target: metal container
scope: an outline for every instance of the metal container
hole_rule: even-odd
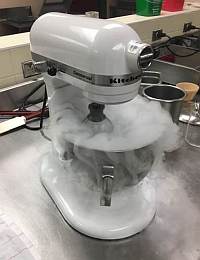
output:
[[[190,82],[196,84],[200,84],[200,71],[197,70],[193,68],[184,66],[179,64],[172,63],[154,59],[152,62],[151,67],[150,65],[149,70],[159,72],[161,73],[161,82],[165,82],[167,84],[171,85],[175,85],[180,82]],[[196,68],[199,63],[200,56],[198,55],[193,55],[191,61],[189,61],[189,58],[186,59],[180,58],[182,62],[190,62],[190,66],[191,65],[195,63]],[[175,51],[178,51],[181,55],[185,55],[190,53],[188,51],[185,47],[179,46],[174,47],[174,45],[172,45],[173,47],[173,51],[176,47]]]
[[[141,83],[145,85],[145,84],[148,85],[160,84],[161,82],[161,74],[160,72],[152,71],[143,71],[142,76],[142,81]]]
[[[142,91],[142,95],[148,99],[152,101],[156,101],[160,102],[161,106],[170,113],[173,121],[177,124],[178,124],[183,102],[184,99],[186,95],[184,91],[181,89],[171,85],[165,85],[159,84],[161,85],[155,85],[144,87]]]
[[[160,72],[152,71],[143,71],[142,76],[141,84],[138,92],[141,96],[142,95],[142,91],[144,87],[149,86],[161,84],[161,74]]]

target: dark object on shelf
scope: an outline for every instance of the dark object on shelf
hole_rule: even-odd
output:
[[[105,19],[109,17],[108,12],[108,8],[109,8],[107,4],[107,0],[98,0],[97,2],[99,14],[99,17]]]
[[[31,6],[24,6],[26,7],[21,7],[9,8],[7,12],[7,21],[12,22],[19,23],[20,24],[27,22],[33,22],[34,20],[34,18],[32,14]]]
[[[13,20],[13,19],[19,21],[25,20],[26,18],[31,16],[32,18],[32,13],[31,6],[26,6],[22,7],[16,7],[6,8],[0,9],[0,19]]]
[[[134,14],[136,11],[136,1],[134,0],[119,0],[116,6],[112,6],[110,9],[110,17],[115,17],[129,15]]]
[[[59,12],[66,13],[68,12],[73,1],[71,0],[45,0],[41,9],[40,14],[40,15],[50,12]]]
[[[15,22],[17,21],[7,21],[3,22],[3,23],[11,27],[14,27],[17,31],[17,33],[21,33],[25,32],[30,31],[30,29],[34,21],[17,22]]]
[[[0,14],[2,18],[4,20],[2,23],[8,26],[12,27],[18,31],[16,32],[24,32],[29,31],[35,19],[34,18],[32,14],[32,11],[30,6],[27,6],[23,7],[18,7],[2,9]]]
[[[92,11],[96,11],[100,12],[99,11],[97,3],[98,1],[96,0],[73,0],[70,7],[69,13],[74,14],[85,14],[85,12]],[[100,2],[104,3],[104,0],[103,1],[99,1]]]
[[[98,3],[98,10],[100,14],[100,18],[107,18],[121,16],[130,15],[135,13],[136,7],[136,0],[99,0]]]

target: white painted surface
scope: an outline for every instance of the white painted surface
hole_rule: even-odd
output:
[[[135,46],[133,58],[134,62],[134,66],[129,66],[126,55],[125,55],[128,51],[128,44],[134,44],[136,42],[141,42],[139,36],[129,26],[113,21],[83,17],[58,13],[50,13],[42,16],[36,21],[32,28],[30,33],[31,47],[32,52],[71,66],[89,73],[104,75],[119,75],[129,74],[134,72],[138,72],[139,68],[137,63],[139,54],[142,48]]]
[[[152,183],[147,176],[140,184],[134,186],[130,186],[112,194],[112,203],[111,207],[102,207],[99,205],[100,201],[100,193],[97,189],[91,190],[86,184],[88,180],[84,178],[84,182],[81,183],[77,172],[72,172],[70,165],[67,169],[61,166],[59,161],[54,156],[50,155],[45,157],[42,166],[41,178],[44,185],[47,189],[50,195],[58,207],[66,221],[73,227],[80,232],[92,237],[103,239],[121,239],[135,234],[143,230],[151,221],[156,212],[155,191]],[[85,176],[84,171],[82,174]]]

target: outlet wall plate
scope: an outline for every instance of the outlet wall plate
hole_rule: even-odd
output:
[[[190,27],[192,26],[192,22],[187,22],[189,23],[184,23],[183,30],[183,32],[187,32],[191,30]]]
[[[155,41],[160,40],[162,37],[163,30],[161,29],[157,29],[159,30],[154,30],[152,33],[152,42]]]
[[[136,31],[142,41],[146,43],[152,43],[152,33],[154,30],[158,30],[162,28],[164,33],[165,33],[171,37],[183,35],[183,29],[184,23],[192,22],[192,24],[198,27],[200,27],[200,8],[197,8],[190,6],[185,5],[185,7],[183,11],[177,12],[168,12],[162,11],[162,15],[158,16],[149,17],[145,17],[136,15],[132,15],[113,18],[110,20],[112,20],[124,23],[128,25]]]
[[[34,66],[32,61],[30,60],[28,61],[26,61],[22,63],[22,69],[24,78],[27,78],[39,75],[41,74],[37,71],[36,70]]]

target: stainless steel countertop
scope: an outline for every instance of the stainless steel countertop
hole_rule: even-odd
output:
[[[66,224],[52,201],[41,184],[39,178],[39,163],[42,155],[51,147],[50,143],[41,136],[39,132],[32,132],[24,129],[19,131],[0,137],[0,207],[5,214],[9,215],[12,219],[24,232],[34,245],[36,250],[42,260],[138,260],[200,260],[200,150],[195,149],[185,144],[181,149],[168,155],[165,163],[167,170],[162,170],[159,175],[155,180],[157,189],[157,213],[151,224],[141,233],[127,239],[116,241],[102,241],[87,237],[75,231],[67,224]]]

